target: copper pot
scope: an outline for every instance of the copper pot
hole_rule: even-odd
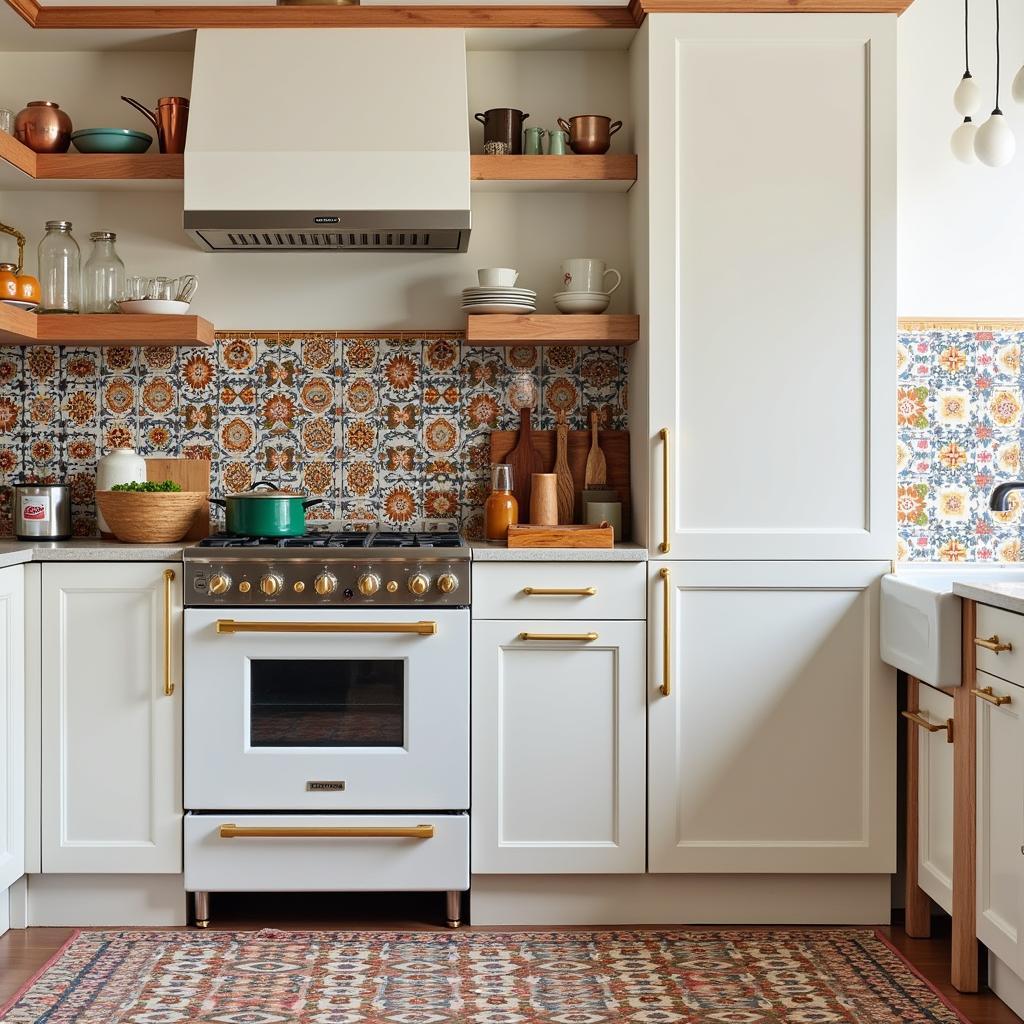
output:
[[[122,95],[121,98],[145,116],[156,129],[160,153],[184,154],[189,110],[189,99],[184,97],[162,97],[158,99],[156,113],[150,110],[134,99]]]
[[[72,124],[70,117],[60,109],[57,103],[49,101],[30,101],[25,108],[19,112],[15,120],[14,133],[18,141],[37,153],[66,153],[70,147]]]
[[[567,121],[561,118],[557,119],[559,126],[568,133],[570,145],[574,153],[588,155],[599,155],[607,152],[610,147],[610,139],[622,126],[622,121],[611,122],[611,118],[600,115],[575,115]]]

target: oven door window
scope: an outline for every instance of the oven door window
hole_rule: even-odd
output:
[[[406,661],[401,659],[317,660],[287,659],[251,659],[250,666],[249,740],[251,747],[403,747],[405,740],[406,713],[405,688]]]

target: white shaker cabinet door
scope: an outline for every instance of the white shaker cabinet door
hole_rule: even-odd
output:
[[[895,191],[895,15],[653,14],[649,19],[649,118],[644,165],[649,176],[649,289],[640,306],[649,308],[650,542],[652,557],[692,559],[889,559],[895,552]]]
[[[182,825],[181,766],[181,563],[47,563],[42,571],[42,804],[42,868],[44,872],[138,873],[176,873],[181,871]],[[165,653],[169,655],[170,672],[165,674]]]
[[[645,869],[645,777],[644,623],[640,621],[477,620],[473,622],[472,703],[473,731],[472,868],[474,873],[642,873]]]
[[[953,746],[946,731],[928,732],[920,729],[918,743],[918,882],[920,888],[948,913],[952,914],[953,845],[954,841],[953,797]],[[942,725],[953,719],[953,697],[920,682],[918,688],[919,714],[933,724]]]
[[[23,570],[21,565],[0,569],[0,894],[24,873],[25,766],[24,673],[24,595]]]
[[[649,868],[652,872],[773,873],[888,873],[895,870],[895,793],[896,690],[894,672],[878,659],[878,583],[889,563],[669,563],[651,564],[649,677]]]

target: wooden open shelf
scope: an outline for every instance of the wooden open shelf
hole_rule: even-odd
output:
[[[94,314],[78,315],[37,315],[0,302],[0,345],[74,345],[86,347],[119,346],[165,346],[212,345],[214,341],[214,325],[199,316]]]
[[[476,191],[510,192],[515,191],[628,191],[637,179],[637,158],[635,154],[606,154],[598,156],[567,155],[563,156],[535,155],[471,155],[471,188]]]
[[[639,315],[542,314],[522,315],[488,314],[467,315],[466,343],[472,345],[555,345],[622,346],[634,344],[639,339]]]

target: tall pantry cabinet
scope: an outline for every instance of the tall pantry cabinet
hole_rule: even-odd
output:
[[[766,15],[666,14],[649,16],[633,55],[635,117],[646,180],[634,189],[634,256],[647,328],[633,371],[650,382],[633,460],[647,467],[649,577],[649,867],[652,872],[888,873],[895,868],[895,680],[877,656],[878,590],[895,550],[895,15]]]

